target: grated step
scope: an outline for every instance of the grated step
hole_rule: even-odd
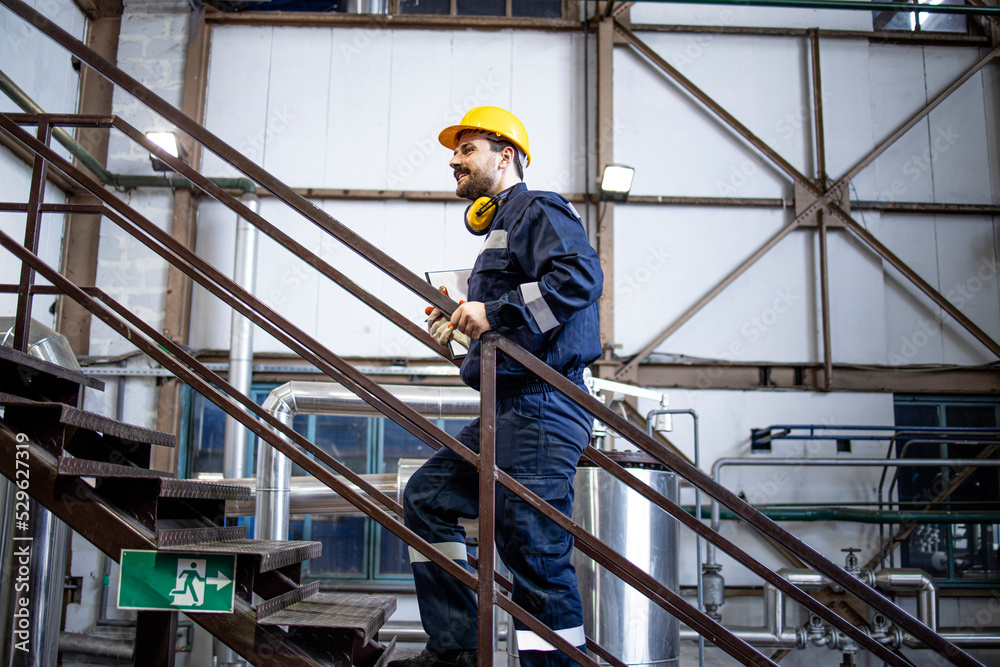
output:
[[[172,473],[134,466],[108,463],[79,458],[62,456],[58,458],[56,474],[60,475],[103,478],[157,477],[162,478],[174,478]]]
[[[0,392],[0,405],[16,406],[18,410],[38,411],[59,414],[55,419],[62,424],[99,433],[129,442],[170,447],[175,447],[175,435],[122,422],[86,411],[61,403],[35,401],[11,394]]]
[[[365,642],[373,638],[379,629],[396,609],[396,601],[393,596],[344,593],[315,593],[304,600],[297,602],[258,621],[262,625],[275,625],[325,627],[359,630],[363,633]]]
[[[318,592],[319,584],[318,580],[295,588],[281,595],[265,600],[260,601],[257,605],[256,609],[258,624],[268,617],[310,597]]]
[[[278,569],[320,556],[322,552],[322,543],[310,541],[290,541],[243,539],[202,543],[197,545],[197,551],[204,553],[251,555],[260,557],[260,573]],[[162,549],[164,551],[189,551],[188,546],[173,546]]]
[[[159,497],[164,498],[176,498],[206,500],[245,500],[251,497],[251,489],[246,486],[199,480],[177,479],[161,479]]]
[[[223,527],[186,528],[162,529],[157,530],[157,546],[162,549],[171,547],[188,549],[194,551],[200,551],[201,546],[206,543],[228,542],[246,539],[246,526],[229,526]]]

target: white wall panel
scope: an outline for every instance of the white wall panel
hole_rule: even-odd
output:
[[[437,31],[414,31],[393,34],[389,119],[388,167],[390,175],[397,175],[391,188],[397,190],[444,190],[451,172],[447,167],[448,152],[436,142],[438,134],[447,122],[458,122],[460,115],[453,121],[444,119],[449,106],[453,67],[459,56],[452,50],[452,33]],[[470,90],[475,90],[475,79],[470,79]]]
[[[318,303],[319,283],[321,279],[314,269],[263,234],[259,243],[259,259],[257,279],[257,295],[267,305],[297,326],[309,333],[315,333]],[[320,247],[322,231],[310,221],[288,208],[278,200],[269,198],[262,201],[260,215],[307,248],[315,249]],[[286,352],[285,346],[259,328],[255,331],[255,350],[266,352]]]
[[[633,194],[741,197],[781,197],[790,194],[790,180],[767,160],[699,103],[694,101],[639,55],[622,47],[615,50],[615,160],[636,167]],[[796,71],[799,48],[793,40],[756,43],[749,53],[739,47],[742,37],[730,42],[715,41],[679,70],[764,141],[772,143],[779,153],[801,171],[804,167],[804,147],[802,127],[795,128],[789,120],[803,117],[803,99],[800,73]],[[676,35],[648,35],[648,43],[670,62],[685,58],[683,37]],[[759,99],[770,99],[769,105],[759,105]]]
[[[384,318],[331,280],[320,278],[316,337],[339,356],[387,356],[379,350],[383,328],[393,328]],[[354,282],[380,299],[384,292],[385,280],[377,268],[335,238],[323,234],[316,253]],[[378,248],[384,247],[386,236],[386,204],[381,202],[324,201],[322,208]]]
[[[528,130],[533,162],[526,174],[526,181],[531,188],[554,190],[558,192],[583,192],[583,167],[587,145],[584,133],[582,73],[576,63],[582,62],[583,43],[566,34],[554,39],[552,35],[536,32],[516,32],[513,36],[513,70],[511,106]]]
[[[886,362],[891,365],[906,365],[932,363],[940,363],[943,352],[940,324],[941,310],[900,273],[886,264],[885,269],[886,331]],[[932,286],[938,288],[937,228],[932,216],[884,215],[877,232],[878,238],[896,255]]]
[[[833,231],[828,234],[828,253],[832,358],[839,363],[883,364],[885,360],[886,314],[882,260],[862,242],[847,231]],[[818,239],[816,239],[816,270],[815,291],[817,307],[816,322],[821,322],[819,283]],[[822,360],[822,330],[817,323],[817,349]],[[865,221],[868,226],[878,223],[878,217],[865,214]]]
[[[195,252],[227,277],[233,278],[236,232],[238,216],[223,205],[213,200],[203,200],[198,207],[197,230]],[[189,344],[196,349],[229,349],[231,321],[229,308],[196,282],[193,287],[189,339]],[[259,261],[262,256],[258,253]]]
[[[879,46],[871,45],[870,50],[870,80],[875,144],[880,144],[923,107],[928,99],[925,82],[922,51],[919,47]],[[929,162],[922,157],[930,151],[927,120],[923,119],[892,145],[869,166],[865,172],[875,170],[875,191],[866,191],[867,181],[855,183],[859,198],[885,201],[928,201],[933,186]]]
[[[781,26],[805,28],[818,27],[827,29],[872,30],[872,18],[870,13],[861,11],[814,10],[710,5],[690,5],[669,3],[639,2],[631,8],[631,21],[636,24],[647,23],[657,24],[770,27]]]
[[[837,180],[862,159],[875,146],[872,91],[867,78],[857,74],[869,71],[869,47],[867,42],[852,40],[821,40],[822,98],[824,117],[824,137],[826,153],[826,169],[828,177]],[[866,170],[852,180],[853,192],[871,193],[874,189],[874,170]]]
[[[209,66],[205,118],[204,126],[256,164],[263,164],[268,122],[283,126],[292,120],[276,114],[281,109],[275,109],[273,115],[268,116],[267,93],[269,88],[272,38],[273,29],[269,27],[215,26],[212,33],[212,45]],[[202,170],[208,176],[230,177],[242,175],[209,151],[204,151]]]
[[[939,270],[940,280],[940,292],[981,329],[995,341],[1000,341],[1000,289],[998,285],[997,262],[993,222],[989,217],[959,216],[935,216],[938,233],[938,253],[942,259]],[[945,316],[943,338],[944,349],[942,361],[947,364],[983,364],[996,361],[996,357],[971,334],[949,316]]]
[[[986,111],[981,74],[976,74],[940,104],[929,116],[930,152],[934,201],[946,203],[982,203],[991,201],[990,164],[986,134]],[[931,97],[944,89],[977,62],[979,55],[977,50],[925,49],[925,64],[928,90]]]
[[[625,357],[636,352],[708,292],[785,224],[782,212],[767,210],[740,210],[737,215],[728,209],[633,207],[616,209],[615,262],[616,342],[624,345],[619,353]],[[815,329],[812,290],[812,269],[806,265],[811,240],[802,234],[792,233],[658,348],[657,352],[723,359],[734,363],[768,359],[802,362],[816,355],[811,334]]]
[[[386,30],[365,28],[332,31],[332,63],[330,68],[329,95],[325,141],[326,166],[324,174],[313,174],[308,182],[330,187],[360,189],[395,187],[392,183],[385,183],[390,169],[387,162],[390,114],[391,68],[393,33]],[[311,141],[305,149],[318,152],[324,149]]]
[[[326,28],[275,28],[271,46],[270,80],[267,95],[267,118],[284,117],[284,122],[267,122],[263,167],[280,180],[290,184],[309,186],[319,181],[326,169],[327,153],[319,148],[325,145],[329,116],[331,51],[332,33]]]

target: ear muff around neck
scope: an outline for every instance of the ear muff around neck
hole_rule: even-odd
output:
[[[467,207],[464,217],[466,226],[469,232],[477,236],[485,235],[488,231],[497,211],[499,197],[492,198],[484,196],[477,199]]]

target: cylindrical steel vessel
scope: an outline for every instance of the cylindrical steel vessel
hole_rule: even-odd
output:
[[[576,474],[575,485],[574,520],[589,532],[673,591],[678,591],[678,555],[679,525],[675,519],[600,468],[583,461]],[[577,550],[573,559],[578,575],[584,607],[584,622],[586,634],[628,665],[651,665],[673,667],[679,664],[680,626],[677,619]],[[640,480],[674,502],[679,498],[677,476],[643,453],[623,452],[605,452]]]

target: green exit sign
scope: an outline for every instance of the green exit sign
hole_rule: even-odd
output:
[[[228,555],[133,550],[121,550],[118,609],[189,611],[207,613],[232,613],[234,603],[236,555]]]

